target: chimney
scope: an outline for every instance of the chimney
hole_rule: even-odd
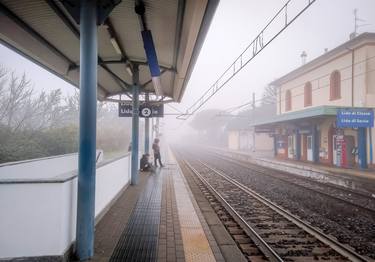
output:
[[[307,54],[305,51],[303,51],[300,56],[301,57],[302,65],[305,65],[306,64],[306,60]]]

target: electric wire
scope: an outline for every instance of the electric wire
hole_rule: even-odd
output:
[[[288,19],[288,7],[293,0],[288,0],[283,6],[271,19],[255,38],[234,61],[220,76],[210,88],[206,90],[196,102],[186,110],[186,113],[179,115],[177,119],[187,120],[190,116],[196,112],[204,105],[219,91],[238,73],[251,61],[267,46],[287,28],[305,11],[317,0],[309,0],[307,4],[296,14],[294,15],[292,19]],[[265,33],[270,26],[279,16],[283,11],[285,12],[284,17],[284,24],[280,30],[271,37],[268,41],[264,42],[264,37]],[[249,51],[252,46],[252,55],[248,58],[245,57],[245,53]],[[230,70],[234,70],[228,78],[224,78],[229,71],[230,74]]]
[[[319,80],[321,80],[331,75],[331,73],[327,73],[329,74],[324,74],[311,80],[305,82],[291,87],[286,90],[293,90],[298,88],[302,88],[304,87],[306,83],[311,82],[310,83],[318,81],[318,87],[316,88],[312,88],[312,92],[319,90],[323,88],[331,86],[329,85],[331,84],[327,84],[320,86],[319,84]],[[258,99],[254,101],[247,102],[243,104],[225,109],[221,112],[226,113],[230,113],[245,107],[249,105],[251,105],[255,102],[256,103],[262,102],[266,99],[269,98],[273,98],[273,96],[265,96],[263,97]],[[375,56],[371,56],[371,57],[361,60],[356,63],[353,64],[353,66],[367,62],[373,59],[375,59]],[[367,70],[363,72],[355,74],[353,77],[356,78],[365,74],[370,73],[375,71],[375,69],[370,69],[372,70]],[[270,105],[274,104],[278,104],[281,102],[285,101],[285,98],[278,99],[279,95],[276,102],[272,102],[268,103],[266,103]],[[352,65],[347,66],[336,69],[334,69],[340,72],[344,70],[352,67]],[[342,77],[340,82],[341,84],[345,81],[351,80],[352,76],[350,74],[350,77],[343,78]],[[292,97],[292,98],[304,95],[304,92],[290,96]]]

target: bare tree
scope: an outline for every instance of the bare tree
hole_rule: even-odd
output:
[[[44,90],[37,96],[25,74],[19,77],[13,72],[10,73],[2,67],[0,67],[0,124],[13,132],[27,129],[28,130],[39,130],[57,125],[61,119],[63,114],[63,108],[61,105],[61,89],[54,90],[47,94]]]
[[[267,85],[264,89],[263,91],[261,104],[263,105],[270,104],[276,104],[277,102],[277,87],[273,85]]]
[[[30,103],[33,92],[30,86],[30,82],[26,78],[25,73],[20,79],[12,72],[9,80],[8,77],[9,73],[4,74],[1,79],[2,85],[2,95],[0,98],[0,123],[7,127],[12,129],[13,127],[18,126],[19,116],[19,112],[24,108]],[[23,119],[19,120],[23,122]]]

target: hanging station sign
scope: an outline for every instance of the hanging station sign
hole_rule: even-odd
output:
[[[352,108],[350,109],[340,109],[337,111],[337,115],[336,124],[338,128],[359,128],[364,127],[362,128],[374,127],[374,113],[373,109],[357,108]]]
[[[144,118],[159,117],[163,117],[164,113],[164,105],[162,104],[149,104],[143,103],[139,105],[139,116]],[[119,103],[119,117],[132,117],[133,110],[132,105],[132,104],[125,102],[127,103],[121,102],[123,103]]]

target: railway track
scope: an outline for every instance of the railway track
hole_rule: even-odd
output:
[[[259,241],[253,241],[254,237],[250,237],[254,232],[250,230],[246,223],[238,214],[234,209],[230,207],[222,197],[203,179],[199,176],[196,175],[190,165],[184,161],[180,161],[180,166],[185,166],[190,172],[184,173],[185,176],[190,176],[187,174],[194,173],[191,177],[197,185],[209,203],[228,232],[248,261],[256,261],[260,262],[265,261],[280,261],[276,259],[270,259],[274,254],[267,254],[267,248],[263,248],[263,251],[261,250],[263,243]]]
[[[209,191],[231,215],[252,240],[252,243],[261,250],[267,260],[274,261],[355,261],[370,261],[355,252],[350,248],[340,243],[336,240],[308,224],[292,214],[263,197],[249,188],[241,184],[228,176],[204,163],[196,160],[190,160],[185,163],[202,182],[204,188]],[[255,250],[254,246],[248,249]],[[211,201],[216,202],[210,196]]]
[[[294,185],[319,194],[325,195],[325,196],[352,206],[360,210],[368,212],[374,215],[375,213],[375,200],[372,196],[359,192],[350,189],[327,183],[323,183],[313,179],[292,174],[280,171],[277,171],[263,167],[241,160],[230,158],[227,156],[223,156],[219,154],[215,154],[215,156],[222,160],[231,162],[248,169],[252,172],[256,172],[261,175],[265,175],[286,183],[289,183]]]

